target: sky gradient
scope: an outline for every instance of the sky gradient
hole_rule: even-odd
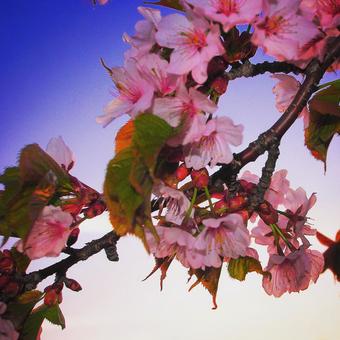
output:
[[[0,56],[0,172],[8,165],[14,165],[19,151],[24,145],[35,142],[45,148],[50,138],[61,134],[76,156],[77,162],[72,174],[101,192],[107,162],[113,157],[114,136],[126,118],[121,118],[104,129],[95,123],[95,117],[101,114],[103,106],[112,99],[113,85],[99,61],[102,56],[108,65],[117,66],[122,64],[124,51],[127,47],[120,38],[124,32],[133,33],[135,23],[140,17],[136,9],[143,1],[112,1],[106,6],[91,6],[89,0],[73,0],[43,1],[11,0],[0,3],[0,39],[2,52]],[[300,339],[321,340],[336,339],[340,317],[339,309],[340,289],[329,272],[321,276],[317,283],[301,294],[284,295],[279,300],[266,295],[261,286],[261,277],[253,274],[242,283],[229,278],[225,267],[221,275],[218,297],[219,308],[212,312],[210,295],[201,286],[188,293],[186,270],[177,264],[170,268],[163,292],[159,291],[158,273],[145,282],[140,282],[150,271],[153,265],[152,257],[147,255],[140,242],[132,236],[119,241],[118,248],[120,259],[119,263],[110,263],[102,253],[70,269],[69,276],[79,281],[83,288],[79,294],[65,290],[62,308],[68,327],[63,331],[52,325],[44,324],[42,339],[99,339],[138,340],[207,339]],[[340,184],[340,138],[334,139],[329,151],[327,172],[324,176],[322,163],[313,159],[303,144],[302,122],[298,120],[282,141],[277,169],[287,168],[292,188],[303,187],[309,195],[316,191],[318,200],[310,213],[314,226],[333,238],[339,228]],[[227,114],[237,123],[245,125],[244,144],[234,151],[240,150],[272,124],[280,115],[275,108],[272,90],[274,82],[267,74],[253,79],[239,79],[230,83],[228,91],[221,101],[218,115]],[[106,215],[82,225],[80,244],[98,238],[111,229]],[[247,168],[259,173],[264,161],[263,157]],[[47,265],[50,261],[40,260],[33,264],[32,270]],[[335,79],[340,75],[330,74],[323,81]],[[313,239],[313,248],[325,250]],[[255,61],[263,59],[260,50]]]

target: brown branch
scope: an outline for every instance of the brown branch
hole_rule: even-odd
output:
[[[252,64],[247,62],[236,68],[231,69],[229,72],[225,72],[223,76],[228,81],[243,77],[254,77],[258,75],[263,74],[267,72],[272,73],[291,73],[297,74],[304,73],[304,70],[294,65],[289,63],[276,61],[270,62],[264,61],[266,62],[256,64]]]
[[[237,154],[235,154],[233,162],[227,165],[223,165],[218,171],[213,174],[211,180],[212,184],[221,179],[228,183],[228,178],[231,177],[247,164],[254,161],[267,150],[277,139],[279,142],[287,131],[294,123],[312,95],[327,69],[331,66],[332,63],[340,57],[340,37],[333,40],[333,42],[325,56],[325,58],[321,64],[316,58],[310,63],[304,72],[306,76],[304,81],[295,96],[292,102],[287,109],[278,120],[274,123],[272,127],[258,137],[258,139],[249,144],[248,148]]]
[[[75,264],[81,261],[85,261],[85,260],[101,251],[103,249],[106,251],[108,259],[112,261],[118,261],[118,255],[116,251],[116,244],[119,238],[119,237],[113,230],[102,237],[96,240],[91,241],[87,245],[80,249],[73,249],[70,256],[52,265],[40,270],[29,273],[25,275],[16,277],[16,279],[24,284],[24,291],[32,290],[36,287],[38,283],[42,281],[46,278],[50,276],[55,274],[60,275],[65,275],[68,269]]]

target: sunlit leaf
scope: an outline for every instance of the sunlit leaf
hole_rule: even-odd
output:
[[[131,146],[132,142],[133,134],[135,130],[134,124],[134,120],[130,119],[118,132],[115,139],[115,153],[117,154],[124,149],[130,146]]]
[[[321,90],[316,93],[308,103],[309,110],[314,112],[318,112],[319,114],[332,115],[340,117],[340,80],[335,80],[335,81],[324,84],[320,86]]]
[[[334,136],[340,134],[340,117],[333,115],[320,114],[318,111],[310,110],[310,121],[308,126],[305,130],[305,143],[307,147],[315,158],[324,162],[324,167],[326,172],[326,166],[327,154],[328,148]]]
[[[150,203],[152,186],[153,186],[158,154],[168,138],[172,136],[176,131],[162,119],[152,114],[142,114],[135,119],[131,145],[121,149],[114,158],[108,165],[104,187],[104,193],[112,224],[116,232],[120,235],[124,235],[128,233],[132,233],[136,234],[143,239],[144,232],[141,226],[149,228],[154,235],[155,231],[151,219],[151,207]]]
[[[228,271],[231,277],[240,281],[244,281],[246,276],[249,272],[256,272],[263,275],[267,275],[268,273],[263,271],[261,264],[257,259],[251,257],[245,256],[247,257],[240,257],[236,259],[230,259],[228,266]]]

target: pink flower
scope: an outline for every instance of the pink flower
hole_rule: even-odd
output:
[[[286,256],[272,255],[271,254],[268,265],[265,269],[271,273],[271,279],[268,275],[263,277],[263,287],[268,295],[274,295],[275,297],[279,297],[286,292],[299,292],[300,290],[304,290],[308,288],[310,281],[316,282],[320,273],[323,271],[324,261],[322,254],[317,251],[302,248]]]
[[[156,226],[156,230],[160,239],[159,243],[156,243],[154,238],[149,231],[146,233],[146,237],[150,250],[156,258],[175,257],[181,262],[184,267],[189,268],[200,268],[204,266],[203,261],[203,255],[197,250],[194,247],[196,240],[190,231],[190,224],[184,228]]]
[[[136,33],[133,37],[125,33],[122,38],[128,43],[133,47],[125,53],[125,58],[128,59],[131,57],[138,58],[149,53],[154,44],[156,43],[155,36],[158,25],[161,19],[161,14],[159,10],[157,10],[140,6],[138,9],[139,13],[145,18],[145,20],[141,20],[136,23],[135,28]]]
[[[285,112],[288,107],[291,103],[295,96],[301,85],[294,77],[284,74],[276,74],[271,76],[273,78],[278,80],[278,82],[273,88],[273,93],[275,94],[276,106],[277,110],[282,113]],[[304,128],[307,128],[309,121],[309,113],[306,107],[304,107],[300,114],[300,117],[303,117],[304,124]]]
[[[17,247],[18,250],[25,253],[31,260],[37,259],[45,256],[50,257],[54,257],[58,256],[64,247],[67,240],[71,232],[70,227],[73,221],[71,214],[65,212],[59,207],[50,206],[44,208],[39,218],[35,222],[25,239],[18,242]]]
[[[193,88],[189,88],[189,91],[182,83],[176,92],[176,97],[157,98],[154,100],[153,113],[159,116],[168,122],[171,126],[176,127],[181,123],[183,123],[180,133],[168,141],[168,144],[172,146],[184,145],[200,139],[202,127],[204,126],[207,118],[202,113],[204,112],[209,113],[213,113],[217,110],[217,106],[202,93]]]
[[[288,191],[290,183],[289,182],[286,177],[288,173],[286,169],[282,169],[280,170],[275,172],[272,177],[271,179],[270,186],[266,193],[265,194],[265,199],[269,202],[270,202],[273,207],[276,208],[281,204],[283,204],[285,197],[285,196]]]
[[[204,167],[210,163],[211,168],[212,167],[219,163],[229,164],[234,158],[229,146],[230,144],[237,146],[241,144],[242,140],[243,125],[235,125],[231,119],[227,117],[217,117],[208,121],[204,127],[202,127],[200,133],[202,138],[185,148],[185,163],[188,168],[193,167],[196,171]]]
[[[275,209],[279,205],[285,202],[284,198],[289,188],[289,182],[286,178],[287,174],[287,170],[283,169],[274,172],[272,177],[269,188],[266,192],[264,197]],[[259,180],[259,177],[247,170],[242,175],[240,179],[251,183],[258,184]]]
[[[281,61],[298,59],[303,47],[313,39],[319,33],[317,27],[309,20],[303,16],[299,8],[300,0],[275,1],[263,0],[263,16],[256,23],[255,30],[251,41],[256,45],[261,46],[267,54],[275,57]]]
[[[66,144],[61,136],[60,136],[56,138],[51,138],[47,146],[46,151],[57,163],[67,171],[71,170],[74,164],[75,160],[74,154]]]
[[[166,205],[167,211],[165,217],[166,221],[179,225],[181,225],[183,221],[190,206],[190,202],[183,192],[179,190],[174,189],[165,185],[162,183],[156,186],[155,186],[153,190],[156,195],[163,198],[167,199]],[[191,215],[192,216],[194,212],[193,208]]]
[[[140,73],[146,81],[147,80],[150,84],[152,84],[156,92],[161,96],[168,95],[175,91],[178,86],[181,79],[178,75],[170,74],[168,72],[169,63],[156,54],[148,54],[138,59],[134,59],[137,67]]]
[[[141,76],[136,67],[135,61],[130,59],[126,61],[126,64],[124,68],[121,67],[112,69],[112,78],[119,93],[118,97],[111,101],[105,108],[105,114],[96,118],[97,123],[102,124],[105,128],[111,121],[125,113],[129,114],[132,118],[136,117],[139,113],[146,111],[151,106],[154,93],[154,87],[145,79]]]
[[[296,190],[289,189],[286,195],[284,204],[286,208],[292,212],[291,223],[296,237],[299,237],[306,246],[311,245],[304,235],[314,235],[316,232],[316,230],[310,228],[310,226],[306,224],[307,220],[306,216],[308,212],[314,205],[316,201],[316,196],[314,193],[307,199],[306,192],[300,187]]]
[[[220,40],[220,32],[218,26],[209,24],[205,19],[196,17],[189,21],[185,16],[178,14],[172,14],[165,17],[160,21],[156,35],[156,39],[159,45],[173,49],[170,58],[170,64],[168,72],[180,75],[188,74],[191,70],[193,79],[199,84],[204,83],[207,79],[207,66],[209,61],[215,56],[223,54],[224,50]]]
[[[203,13],[205,17],[214,21],[221,23],[225,32],[229,30],[233,27],[239,24],[244,24],[252,22],[254,18],[258,15],[262,8],[262,0],[253,0],[249,1],[245,0],[186,0],[186,2],[194,6],[194,8],[199,10]]]
[[[242,217],[238,214],[230,214],[219,219],[211,218],[201,221],[205,228],[197,238],[195,248],[205,252],[204,263],[207,266],[220,267],[222,263],[221,257],[224,258],[237,258],[241,256],[246,256],[248,247],[250,243],[250,239],[249,232],[245,226]]]

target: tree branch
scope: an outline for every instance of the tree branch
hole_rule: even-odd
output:
[[[258,139],[249,144],[248,148],[237,154],[235,154],[233,162],[227,165],[223,165],[218,171],[213,174],[211,180],[212,184],[221,179],[227,182],[229,178],[239,171],[243,167],[247,164],[254,161],[267,150],[276,140],[280,141],[289,128],[291,127],[298,117],[303,108],[306,106],[307,102],[315,91],[317,86],[328,68],[330,67],[332,63],[340,57],[340,37],[333,40],[333,42],[325,56],[322,64],[316,58],[310,63],[304,72],[306,76],[304,81],[295,96],[292,102],[287,109],[278,120],[274,123],[272,127],[258,137]]]
[[[38,283],[42,281],[46,278],[52,275],[57,274],[65,274],[69,268],[75,264],[80,261],[84,261],[104,249],[106,252],[108,259],[112,261],[118,261],[118,255],[116,249],[116,244],[119,238],[119,237],[113,230],[102,237],[96,240],[91,241],[87,245],[80,249],[74,249],[70,256],[52,265],[40,270],[36,271],[30,273],[16,278],[20,282],[24,283],[24,291],[35,289]]]
[[[304,70],[294,65],[289,63],[276,61],[272,62],[267,62],[255,64],[251,64],[249,61],[236,68],[231,69],[229,72],[224,72],[224,78],[229,81],[232,80],[243,77],[253,77],[267,72],[274,73],[291,73],[297,74],[304,73]]]

